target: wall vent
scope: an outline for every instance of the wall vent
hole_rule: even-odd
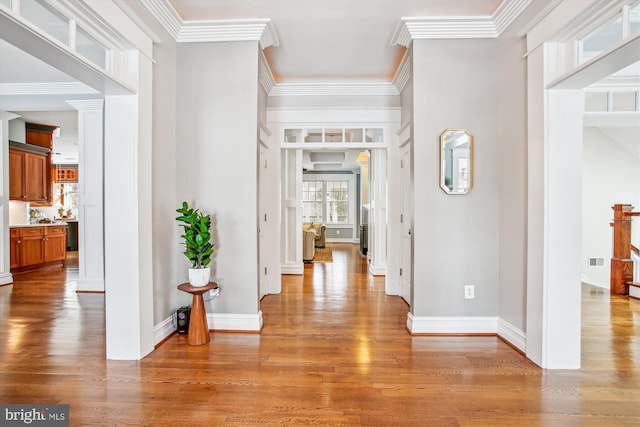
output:
[[[604,258],[600,257],[590,257],[589,260],[589,266],[592,267],[603,267],[604,265]]]

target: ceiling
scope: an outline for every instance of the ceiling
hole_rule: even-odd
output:
[[[183,21],[264,18],[270,19],[279,42],[277,46],[266,48],[265,54],[276,80],[280,82],[340,80],[388,81],[392,78],[404,52],[404,47],[390,45],[392,37],[402,17],[491,16],[503,0],[284,0],[168,0]]]
[[[274,76],[278,82],[323,81],[390,81],[404,52],[404,47],[391,45],[391,39],[402,17],[445,16],[491,16],[503,0],[252,0],[167,0],[183,21],[269,18],[279,43],[264,50]],[[0,39],[0,84],[73,83],[74,79]],[[18,113],[27,121],[74,127],[73,118],[76,114],[65,101],[69,96],[56,97],[40,94],[29,96],[8,96],[3,93],[0,97],[0,108]],[[77,156],[77,144],[72,144],[71,139],[59,138],[54,148],[61,162],[72,162]],[[350,170],[359,166],[356,160],[359,152],[345,152],[342,165]],[[332,168],[328,161],[317,161],[317,169]],[[69,129],[61,129],[63,135],[69,135]],[[125,0],[137,4],[140,0]],[[83,98],[75,93],[73,99]],[[312,169],[314,161],[307,164]],[[95,98],[95,93],[86,96]]]
[[[403,17],[485,17],[493,15],[503,0],[145,0],[170,5],[183,22],[217,20],[269,18],[278,42],[264,51],[277,82],[369,81],[390,81],[404,53],[404,47],[391,45],[391,40]],[[32,89],[35,83],[47,84],[74,83],[74,79],[0,40],[0,84],[28,84]],[[73,114],[69,105],[64,102],[69,96],[60,96],[58,100],[31,89],[32,95],[17,97],[0,93],[0,109],[18,112],[31,121],[65,120],[64,114]],[[75,155],[73,143],[55,150],[67,157]],[[358,153],[345,153],[345,165],[356,166],[354,158]],[[141,0],[122,0],[141,9]],[[57,120],[51,111],[57,110],[61,116]],[[81,95],[74,94],[73,99],[81,99]],[[96,93],[85,95],[95,99]]]

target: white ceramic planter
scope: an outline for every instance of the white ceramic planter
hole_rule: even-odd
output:
[[[205,286],[209,283],[210,279],[210,267],[206,267],[202,268],[189,268],[189,282],[192,286],[196,287],[200,287]]]

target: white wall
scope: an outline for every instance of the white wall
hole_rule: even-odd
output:
[[[526,39],[519,34],[522,28],[544,6],[543,2],[533,2],[498,39],[499,48],[497,73],[499,77],[497,133],[499,148],[499,274],[499,313],[500,323],[498,333],[524,350],[524,332],[526,328],[527,201],[527,60],[524,56],[526,49]]]
[[[153,30],[162,35],[162,41],[154,44],[154,54],[153,107],[153,150],[152,154],[153,170],[153,208],[151,215],[153,223],[154,323],[157,325],[174,314],[176,309],[184,303],[183,295],[175,287],[180,284],[178,262],[176,253],[182,249],[178,242],[178,226],[175,219],[179,205],[176,187],[177,153],[181,145],[177,132],[176,90],[177,44],[170,36],[164,34],[161,26],[157,25],[156,20],[148,20],[154,25]]]
[[[497,134],[498,108],[497,95],[498,91],[497,40],[413,40],[413,79],[414,215],[414,290],[412,311],[413,317],[456,316],[498,316],[498,234],[499,178],[498,169],[499,149]],[[465,128],[475,136],[474,168],[474,188],[466,195],[447,195],[439,188],[439,135],[447,128]],[[475,299],[464,300],[464,285],[475,285]]]
[[[608,289],[610,285],[610,261],[612,253],[612,229],[610,225],[613,217],[612,205],[620,203],[635,205],[634,211],[640,210],[640,160],[638,153],[640,132],[638,127],[611,128],[585,127],[583,137],[583,170],[582,239],[582,265],[583,279],[592,284]],[[634,219],[632,223],[634,238],[633,243],[638,246],[638,236],[640,232],[640,220]],[[588,257],[604,257],[604,265],[600,267],[590,267]],[[627,145],[636,140],[635,150]]]
[[[257,41],[182,44],[178,46],[176,100],[175,111],[177,116],[176,155],[176,196],[178,202],[185,200],[195,207],[212,216],[215,251],[211,265],[213,277],[221,280],[221,293],[208,307],[209,311],[219,314],[258,314],[257,166],[258,92],[258,67],[259,49]],[[188,262],[176,247],[175,252],[179,259],[177,266],[177,282],[186,281]],[[181,298],[184,303],[190,303],[189,295]],[[178,234],[177,224],[173,223],[173,231]]]

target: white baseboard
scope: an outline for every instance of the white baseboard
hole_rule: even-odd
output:
[[[154,327],[154,345],[157,345],[164,340],[171,334],[176,331],[176,327],[174,324],[174,315],[172,315]]]
[[[260,332],[263,325],[263,319],[261,311],[256,314],[234,314],[212,313],[207,313],[208,330],[213,330],[245,332]],[[157,345],[177,330],[174,324],[173,314],[158,324],[154,326],[154,344]]]
[[[104,280],[98,279],[84,279],[82,280],[78,280],[76,288],[76,292],[104,292],[105,288],[104,287]]]
[[[373,265],[373,263],[369,263],[369,269],[368,267],[369,274],[376,276],[386,276],[386,265]]]
[[[497,329],[498,317],[492,316],[448,317],[435,317],[413,316],[412,313],[408,313],[407,322],[407,327],[411,334],[497,334]]]
[[[281,265],[281,274],[301,275],[304,274],[304,264],[290,264],[286,265]]]
[[[0,274],[0,285],[3,285],[13,283],[13,277],[11,273],[2,273],[4,274]]]
[[[358,243],[360,242],[355,240],[351,237],[340,238],[334,237],[328,238],[328,236],[325,240],[326,243],[353,243],[353,244]]]
[[[207,317],[208,325],[210,330],[219,330],[245,332],[260,332],[263,325],[263,321],[262,312],[260,311],[255,314],[247,314],[207,313]]]
[[[526,354],[526,336],[524,332],[503,319],[499,318],[497,328],[497,334],[503,339],[509,343],[522,352]]]

